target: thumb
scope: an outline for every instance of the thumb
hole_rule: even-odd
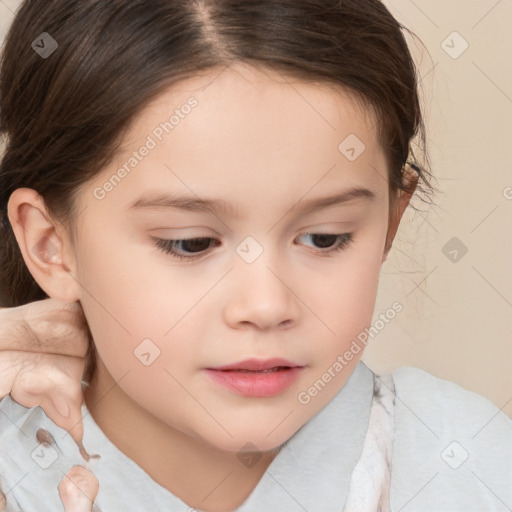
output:
[[[38,399],[43,409],[47,415],[54,423],[68,432],[79,448],[81,448],[84,434],[82,412],[81,408],[83,399],[82,395],[78,396],[75,394],[72,396],[67,392],[63,390],[53,390],[50,392],[39,395]]]
[[[79,377],[83,370],[83,362],[67,357],[62,360],[57,359],[54,355],[45,355],[39,357],[37,364],[26,365],[16,376],[10,393],[13,400],[26,407],[40,406],[54,423],[68,432],[80,449],[82,442],[83,434],[82,408],[84,397]]]
[[[65,512],[92,512],[93,506],[99,490],[99,483],[95,475],[83,466],[78,465],[72,467],[63,478],[58,487],[59,495],[64,506]]]
[[[51,418],[57,425],[66,430],[77,445],[80,453],[85,461],[89,462],[90,456],[83,445],[83,440],[84,430],[81,406],[75,398],[63,398],[63,395],[58,395],[52,398],[53,405],[52,418]]]
[[[52,419],[56,424],[65,429],[78,444],[83,440],[83,422],[81,409],[83,401],[83,397],[82,393],[73,395],[63,392],[60,393],[56,393],[51,396],[51,400],[53,408],[51,410]]]

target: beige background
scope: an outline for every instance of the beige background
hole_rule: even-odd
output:
[[[405,308],[370,341],[363,360],[375,371],[385,373],[402,366],[415,366],[483,395],[512,417],[512,227],[512,156],[511,131],[512,109],[512,73],[509,61],[512,38],[512,0],[386,0],[386,4],[397,18],[417,35],[426,47],[408,37],[420,71],[432,166],[440,191],[435,198],[436,206],[430,208],[417,199],[414,204],[424,211],[418,213],[411,209],[405,216],[394,246],[383,268],[374,321],[394,303],[398,300]],[[0,28],[2,39],[19,2],[15,0],[0,0]],[[453,247],[442,250],[454,236],[469,250],[465,255],[452,253]],[[465,40],[469,46],[461,55]]]

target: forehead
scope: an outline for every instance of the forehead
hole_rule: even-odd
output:
[[[153,133],[162,125],[171,120],[171,133],[164,132],[164,142],[172,143],[177,136],[196,138],[198,147],[208,140],[230,135],[234,143],[244,135],[248,137],[257,135],[253,142],[263,141],[283,146],[285,142],[296,140],[297,144],[302,143],[305,135],[313,144],[321,139],[326,130],[341,140],[350,133],[358,136],[367,146],[374,145],[377,119],[369,104],[364,104],[360,97],[346,88],[323,82],[310,82],[290,76],[282,72],[265,68],[258,68],[242,63],[236,63],[224,68],[215,68],[201,72],[191,78],[175,84],[165,89],[137,115],[125,139],[125,147],[129,150],[141,136]],[[186,106],[193,97],[198,105],[191,109]],[[274,135],[280,131],[281,139],[274,142]],[[235,128],[244,128],[240,132]]]
[[[124,165],[130,174],[116,187],[115,196],[125,205],[133,202],[134,196],[154,184],[158,188],[207,196],[226,197],[240,196],[240,202],[244,201],[243,194],[248,190],[265,197],[279,199],[284,192],[298,198],[314,188],[320,193],[331,189],[334,183],[363,187],[372,184],[384,190],[387,186],[384,154],[376,135],[376,120],[373,112],[346,90],[321,83],[305,82],[278,72],[239,64],[222,69],[209,70],[166,89],[140,112],[133,122],[113,163],[94,182],[100,185]],[[133,152],[145,145],[151,139],[151,150],[130,169],[125,165],[133,158]]]

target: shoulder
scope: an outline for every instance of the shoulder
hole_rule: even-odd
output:
[[[58,491],[58,485],[71,465],[80,461],[78,451],[67,432],[54,424],[41,407],[27,408],[14,401],[9,394],[0,400],[0,486],[7,499],[7,510],[40,510],[42,500],[53,510],[60,509],[61,503]],[[54,440],[51,444],[38,441],[38,429],[44,429],[51,434]]]
[[[436,376],[422,369],[413,367],[400,367],[392,373],[396,388],[400,390],[400,394],[405,397],[413,397],[417,404],[424,407],[440,407],[455,406],[466,409],[472,414],[480,415],[498,409],[496,405],[486,398],[461,386],[454,382]],[[432,403],[432,397],[438,397],[443,399],[440,402]],[[512,425],[512,420],[509,419],[510,424]]]
[[[392,498],[396,507],[404,506],[416,493],[414,501],[418,511],[439,507],[443,510],[463,510],[468,512],[474,510],[501,510],[504,503],[512,503],[512,421],[490,400],[455,383],[435,376],[420,368],[402,367],[392,373],[396,391],[395,402],[395,430],[393,452]]]
[[[395,384],[398,406],[401,410],[408,409],[410,413],[419,412],[428,415],[432,428],[437,427],[442,430],[450,430],[455,431],[476,428],[482,422],[488,423],[491,419],[495,426],[512,435],[512,420],[502,413],[496,405],[486,398],[451,381],[437,377],[422,369],[411,367],[403,367],[393,371],[392,376]]]
[[[72,466],[85,465],[77,446],[67,431],[55,424],[40,407],[27,408],[14,401],[9,394],[0,400],[0,488],[7,497],[7,510],[15,512],[41,510],[41,503],[45,504],[45,510],[62,510],[62,502],[59,495],[58,486]],[[133,461],[118,450],[95,423],[84,403],[81,409],[84,425],[84,444],[90,454],[99,454],[98,458],[89,460],[86,467],[93,472],[100,482],[94,510],[180,510],[185,508],[179,500],[153,480]],[[45,429],[52,444],[38,441],[38,429]]]
[[[5,449],[5,443],[7,439],[13,440],[18,439],[26,445],[28,440],[24,432],[25,427],[29,424],[34,424],[46,416],[43,410],[39,407],[28,408],[21,405],[17,402],[15,402],[9,394],[0,399],[0,438],[2,442],[0,445],[0,450]]]
[[[31,502],[35,503],[36,495],[30,498],[24,503],[18,502],[15,490],[15,486],[30,472],[37,459],[32,459],[32,453],[38,444],[36,438],[26,434],[40,423],[41,416],[45,412],[39,407],[27,408],[14,401],[9,394],[0,399],[0,489],[6,497],[7,503],[7,510],[20,510],[20,506],[26,506]]]

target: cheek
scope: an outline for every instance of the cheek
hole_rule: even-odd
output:
[[[338,353],[351,345],[352,341],[371,324],[377,295],[382,257],[378,250],[379,244],[375,244],[367,250],[356,250],[345,258],[340,258],[340,263],[336,270],[330,273],[329,279],[324,279],[310,291],[311,303],[316,305],[310,309],[324,322],[319,328],[326,334],[322,337],[325,341],[325,357],[332,357],[333,353]]]
[[[81,237],[79,255],[77,259],[79,281],[84,290],[82,304],[89,309],[93,325],[106,329],[118,329],[122,336],[137,339],[151,336],[159,333],[165,327],[158,324],[158,318],[166,319],[161,308],[172,309],[172,291],[170,287],[166,289],[162,279],[162,272],[151,262],[150,249],[127,239],[111,226],[106,226],[92,239]],[[154,285],[158,282],[159,286]]]
[[[331,267],[319,274],[313,274],[310,292],[314,301],[324,305],[334,318],[340,315],[345,320],[352,317],[367,317],[372,315],[376,298],[382,261],[382,255],[379,249],[379,244],[377,243],[369,247],[359,246],[339,257]],[[334,307],[329,307],[329,302]]]
[[[81,301],[99,356],[116,381],[126,375],[126,382],[134,381],[134,393],[170,379],[165,369],[175,373],[178,379],[181,369],[194,364],[194,357],[199,351],[194,342],[204,320],[198,316],[205,311],[197,304],[218,277],[212,276],[206,281],[194,279],[194,274],[179,273],[178,268],[162,264],[159,256],[132,243],[131,250],[124,250],[123,240],[117,240],[112,236],[100,244],[84,244],[80,254],[78,269],[80,282],[84,291]],[[152,258],[159,259],[159,263],[152,263]]]

